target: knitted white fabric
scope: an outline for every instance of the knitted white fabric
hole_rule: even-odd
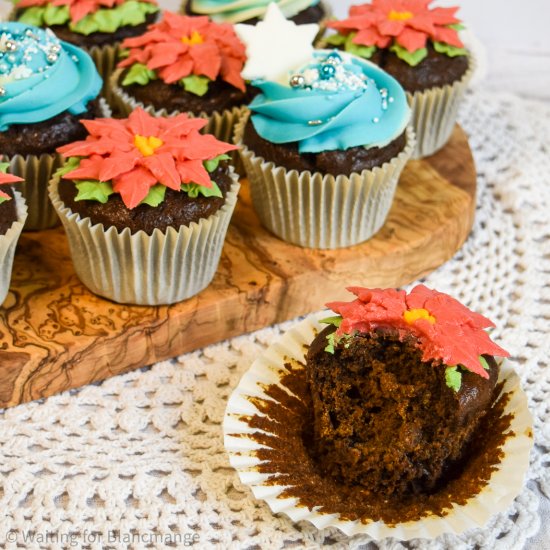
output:
[[[391,540],[369,543],[367,536],[349,539],[334,529],[319,531],[306,522],[294,524],[283,516],[276,516],[241,485],[224,452],[221,424],[228,396],[250,364],[292,322],[233,339],[184,356],[61,395],[0,412],[0,547],[5,548],[150,548],[181,547],[194,540],[198,548],[317,548],[323,545],[333,548],[430,549],[519,549],[538,531],[540,522],[537,511],[542,494],[550,496],[550,348],[548,330],[550,315],[550,158],[546,144],[550,144],[550,106],[506,96],[478,92],[468,96],[461,113],[462,124],[469,134],[478,170],[478,206],[473,233],[456,257],[425,279],[428,285],[455,296],[497,323],[496,340],[511,352],[534,414],[536,444],[528,474],[530,482],[507,513],[495,516],[486,528],[473,530],[460,537],[446,536],[432,541],[418,540],[406,544]]]

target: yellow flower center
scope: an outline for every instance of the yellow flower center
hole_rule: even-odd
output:
[[[201,44],[205,41],[203,37],[200,33],[195,30],[196,31],[193,31],[190,37],[188,36],[184,36],[181,38],[181,42],[190,46],[195,46],[193,45]]]
[[[424,319],[433,324],[437,321],[426,309],[421,308],[419,309],[413,309],[405,311],[403,315],[404,320],[409,324],[413,324],[416,320],[420,319]]]
[[[412,12],[406,11],[399,11],[391,10],[388,16],[388,19],[392,21],[405,21],[412,18],[414,14]]]
[[[164,142],[156,136],[151,136],[147,137],[137,134],[134,138],[134,143],[135,147],[139,150],[141,154],[145,157],[153,155],[156,149],[163,145]]]

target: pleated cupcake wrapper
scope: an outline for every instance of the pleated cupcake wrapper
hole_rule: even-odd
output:
[[[17,242],[22,231],[27,215],[27,206],[25,200],[19,190],[14,190],[14,199],[16,204],[17,218],[12,225],[4,235],[0,235],[0,307],[4,301],[9,290],[14,254]]]
[[[459,534],[470,529],[484,526],[493,515],[506,511],[514,499],[521,491],[528,466],[530,451],[533,445],[532,430],[532,418],[527,406],[527,398],[510,363],[505,361],[501,367],[500,380],[504,380],[503,392],[510,392],[510,397],[503,414],[513,413],[513,417],[510,429],[514,435],[508,437],[502,448],[504,455],[486,486],[479,494],[462,505],[454,504],[445,517],[433,516],[390,526],[381,521],[365,523],[343,519],[337,514],[321,513],[317,511],[323,503],[310,509],[300,504],[297,498],[285,498],[280,496],[286,485],[276,485],[277,473],[270,475],[258,471],[259,459],[255,451],[263,447],[249,436],[258,430],[248,424],[247,419],[254,415],[263,415],[253,403],[259,399],[275,399],[264,394],[267,385],[275,384],[292,394],[292,390],[285,388],[281,381],[285,363],[297,361],[304,364],[307,349],[314,338],[326,325],[319,320],[327,317],[328,311],[323,311],[309,317],[285,334],[258,358],[244,375],[228,401],[223,426],[225,447],[231,464],[237,471],[242,483],[249,486],[256,498],[266,501],[273,513],[284,513],[295,522],[307,520],[320,529],[335,527],[347,535],[366,534],[378,540],[388,537],[403,540],[418,538],[432,539],[445,533]],[[278,434],[269,434],[278,438]]]
[[[56,153],[51,154],[3,156],[5,160],[10,163],[10,173],[21,177],[25,180],[17,185],[26,201],[28,209],[28,215],[24,230],[43,230],[59,225],[59,219],[55,210],[52,205],[48,195],[48,184],[53,174],[64,162],[63,157]],[[112,113],[106,101],[100,97],[100,106],[104,116],[109,117]]]
[[[198,293],[208,285],[216,272],[230,219],[235,206],[240,185],[237,176],[231,171],[232,184],[225,203],[219,211],[209,217],[176,229],[171,227],[164,233],[157,229],[149,236],[142,230],[132,235],[128,227],[119,233],[113,226],[106,230],[102,224],[92,224],[90,218],[82,218],[64,205],[59,196],[58,189],[59,178],[53,178],[49,187],[51,200],[59,215],[67,233],[72,259],[76,273],[84,285],[94,293],[120,303],[147,305],[171,304],[188,298]]]
[[[201,131],[201,133],[212,134],[217,138],[222,141],[231,143],[235,125],[239,120],[246,108],[245,106],[240,106],[220,112],[216,111],[210,115],[205,112],[195,113],[187,112],[190,116],[203,118],[208,120],[207,124]],[[167,108],[157,109],[150,105],[146,105],[127,94],[118,83],[122,69],[117,69],[112,75],[110,80],[111,100],[111,104],[113,108],[126,117],[138,106],[142,108],[152,115],[159,117],[162,116],[174,116],[181,113],[181,111],[175,110],[169,111]],[[240,175],[244,174],[244,170],[237,151],[230,152],[235,170]]]
[[[112,94],[109,83],[111,75],[115,71],[116,65],[119,59],[120,47],[120,41],[112,44],[100,46],[93,46],[88,48],[84,48],[87,53],[91,56],[103,81],[103,85],[101,93],[104,98],[111,104],[112,98]]]
[[[422,158],[433,154],[446,145],[450,138],[457,119],[458,110],[476,67],[475,59],[470,52],[468,69],[461,79],[453,84],[407,94],[408,101],[411,108],[411,123],[416,135],[416,146],[412,155],[413,159]]]
[[[286,169],[255,155],[248,147],[241,143],[248,117],[247,112],[237,124],[235,132],[235,143],[241,147],[240,152],[249,183],[254,208],[262,224],[278,237],[287,242],[308,248],[333,249],[354,245],[368,240],[383,226],[391,206],[399,177],[414,148],[414,132],[408,128],[406,148],[395,158],[379,167],[346,176],[334,176]]]

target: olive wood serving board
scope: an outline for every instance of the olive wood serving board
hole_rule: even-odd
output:
[[[389,287],[404,285],[427,274],[452,257],[466,239],[472,226],[475,208],[476,172],[466,136],[457,125],[451,140],[443,150],[427,159],[410,162],[403,172],[387,222],[379,233],[366,243],[345,249],[326,251],[299,248],[281,241],[262,228],[252,208],[247,187],[244,182],[216,276],[210,286],[194,298],[171,306],[150,307],[119,305],[91,294],[79,281],[74,272],[62,228],[22,235],[16,253],[10,291],[0,311],[0,407],[12,406],[94,382],[321,308],[326,301],[346,298],[345,286],[355,285]]]

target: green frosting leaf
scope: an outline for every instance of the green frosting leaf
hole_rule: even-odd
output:
[[[111,182],[102,182],[95,180],[83,180],[74,183],[78,191],[74,201],[87,200],[93,200],[105,204],[107,201],[110,195],[114,193]]]
[[[95,32],[113,32],[124,26],[135,26],[145,22],[148,14],[157,12],[160,9],[156,5],[146,2],[140,2],[136,0],[130,0],[113,8],[107,9],[100,9],[82,18],[76,23],[70,23],[69,27],[71,31],[81,34],[88,35]]]
[[[331,45],[338,46],[342,45],[346,42],[347,36],[337,33],[329,36],[325,39],[326,43]]]
[[[324,351],[329,352],[327,353],[334,354],[335,352],[335,347],[338,341],[336,338],[336,333],[334,332],[327,336],[327,345],[324,349]]]
[[[451,24],[446,26],[457,31],[464,30],[466,27],[461,23],[454,23],[456,24]]]
[[[62,25],[70,20],[70,13],[68,5],[60,6],[55,6],[51,4],[47,4],[44,9],[43,18],[45,25],[49,26],[58,25]]]
[[[122,82],[124,86],[132,84],[146,85],[152,80],[158,79],[156,73],[152,70],[148,69],[146,65],[140,63],[136,63],[132,65],[126,74]]]
[[[337,328],[341,327],[340,326],[342,321],[342,317],[340,316],[333,316],[325,318],[324,318],[319,321],[321,323],[334,325]]]
[[[450,57],[462,56],[469,54],[465,48],[461,48],[440,42],[433,42],[434,49],[439,53],[445,54]]]
[[[208,90],[208,86],[210,82],[210,79],[204,76],[198,75],[190,75],[180,80],[180,84],[183,86],[186,91],[194,94],[198,96],[203,96]]]
[[[59,168],[56,171],[53,175],[54,177],[58,177],[61,179],[64,175],[73,170],[79,167],[81,158],[79,157],[69,157],[63,165]]]
[[[9,163],[7,162],[0,162],[0,172],[5,173],[7,172],[7,168],[9,167]]]
[[[351,54],[360,57],[370,59],[376,50],[376,46],[366,46],[354,43],[353,40],[357,33],[351,33],[346,37],[345,46],[345,50]]]
[[[446,385],[457,393],[460,390],[462,378],[462,373],[459,371],[457,366],[448,366],[445,371],[445,375]]]
[[[200,195],[207,197],[218,197],[222,199],[223,195],[217,184],[212,180],[212,188],[207,188],[203,186],[193,183],[186,184],[182,184],[181,190],[187,193],[190,198],[196,198]]]
[[[411,53],[405,48],[395,43],[390,48],[398,57],[407,63],[411,66],[415,66],[419,64],[428,54],[427,48],[421,48]]]
[[[204,161],[203,164],[205,168],[208,172],[212,172],[218,168],[219,162],[226,160],[228,160],[232,157],[226,154],[222,154],[212,159]]]
[[[479,356],[479,359],[480,363],[485,370],[490,370],[490,369],[489,365],[487,361],[483,356]]]
[[[148,193],[146,197],[142,200],[140,204],[146,204],[152,207],[156,207],[164,201],[166,189],[164,185],[160,184],[156,184],[150,188]]]

